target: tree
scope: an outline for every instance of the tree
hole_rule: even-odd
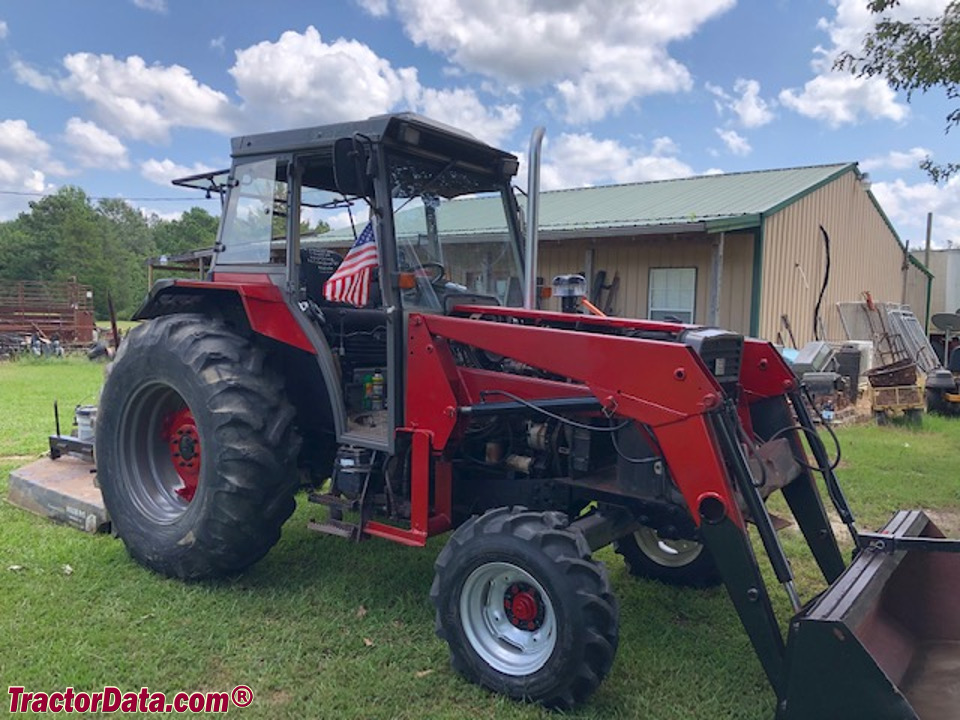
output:
[[[157,254],[174,255],[197,249],[212,247],[215,242],[218,224],[218,219],[200,207],[193,207],[176,220],[165,220],[155,219],[152,225],[153,235]]]
[[[121,199],[102,200],[95,209],[85,192],[79,188],[68,186],[51,195],[30,203],[29,211],[20,214],[16,220],[0,224],[0,280],[33,280],[61,282],[72,278],[93,288],[95,312],[99,318],[107,317],[107,295],[112,295],[118,314],[127,315],[136,307],[146,290],[146,258],[152,255],[153,242],[148,226],[142,215]]]
[[[882,17],[863,41],[860,55],[843,51],[834,62],[834,68],[849,71],[859,77],[882,77],[895,90],[906,91],[908,102],[914,92],[926,92],[934,88],[943,88],[949,101],[960,101],[960,0],[951,0],[947,5],[942,16],[929,18],[915,18],[909,22]],[[952,162],[937,164],[928,157],[920,165],[936,184],[960,171],[960,163]],[[900,5],[900,0],[869,0],[868,9],[876,15]],[[954,107],[947,115],[946,131],[960,123],[960,107]]]
[[[125,316],[134,311],[147,289],[147,277],[146,258],[156,255],[152,232],[144,215],[124,200],[115,198],[99,200],[96,210],[101,219],[103,227],[102,247],[113,256],[105,267],[110,276],[100,275],[100,294],[104,303],[106,291],[111,292],[118,315]]]

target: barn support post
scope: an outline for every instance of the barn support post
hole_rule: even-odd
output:
[[[714,236],[712,246],[711,282],[709,296],[707,324],[713,326],[720,326],[720,305],[725,237],[725,232],[721,232]]]

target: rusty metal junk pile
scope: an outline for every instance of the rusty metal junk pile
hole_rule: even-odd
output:
[[[925,406],[923,390],[918,382],[918,371],[927,377],[943,368],[917,317],[907,305],[874,302],[869,293],[864,293],[864,301],[838,303],[837,307],[845,333],[850,341],[871,341],[876,365],[865,373],[870,387],[871,406],[878,422],[884,422],[889,412],[901,412],[915,422],[921,417]]]
[[[19,281],[0,285],[0,355],[30,349],[49,352],[54,346],[73,346],[86,345],[94,340],[93,294],[90,287],[73,280],[64,282]]]

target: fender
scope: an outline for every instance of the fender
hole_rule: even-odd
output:
[[[259,334],[316,356],[317,351],[294,317],[280,290],[266,274],[232,275],[228,280],[215,282],[179,279],[164,279],[156,282],[142,305],[131,318],[137,320],[147,319],[178,312],[201,311],[211,303],[219,304],[239,300],[251,329]]]
[[[165,279],[156,282],[142,305],[133,316],[133,320],[143,320],[169,314],[187,312],[210,313],[212,309],[232,306],[236,313],[243,313],[250,327],[254,332],[311,355],[318,369],[317,381],[325,387],[323,391],[327,396],[338,441],[346,431],[344,402],[332,353],[322,333],[315,329],[306,318],[296,316],[281,291],[266,274],[222,274],[215,282],[179,279]]]

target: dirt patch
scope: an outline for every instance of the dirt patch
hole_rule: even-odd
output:
[[[927,515],[948,538],[960,538],[960,511],[924,510]]]
[[[272,706],[285,705],[289,704],[293,698],[292,694],[286,690],[278,690],[276,691],[268,691],[265,696],[264,699],[266,703]]]

